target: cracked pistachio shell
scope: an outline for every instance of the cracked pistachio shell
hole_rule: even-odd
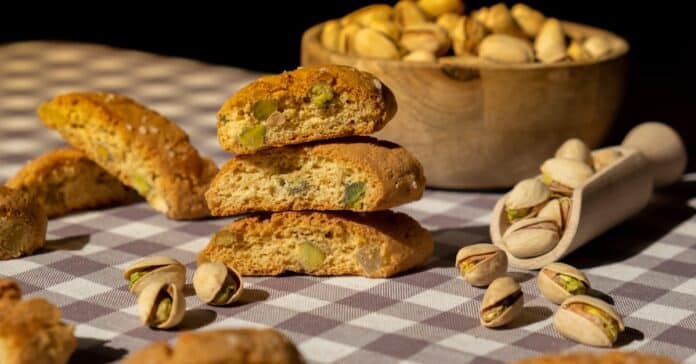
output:
[[[437,61],[436,56],[431,52],[423,50],[418,50],[410,53],[403,57],[402,60],[410,62],[429,62],[433,63]]]
[[[394,22],[390,20],[374,19],[365,24],[366,27],[376,30],[389,37],[392,40],[397,42],[400,37],[401,31],[398,25]]]
[[[484,26],[494,33],[499,34],[505,34],[520,38],[525,38],[527,37],[513,18],[507,5],[501,2],[489,7],[483,14],[477,14],[476,18],[483,23]]]
[[[212,305],[227,305],[236,301],[240,298],[243,292],[243,281],[241,275],[235,270],[226,266],[222,263],[216,262],[209,262],[199,265],[194,274],[193,279],[193,286],[196,294],[204,303]],[[215,299],[221,291],[228,280],[233,281],[236,285],[236,289],[223,303],[215,302]]]
[[[536,54],[536,58],[538,59],[543,63],[555,63],[564,60],[566,57],[565,33],[559,20],[554,18],[549,18],[543,24],[534,42],[534,47]]]
[[[321,35],[320,40],[322,45],[326,48],[332,51],[338,51],[338,45],[339,35],[341,31],[341,26],[338,20],[328,20],[323,26]]]
[[[490,327],[497,327],[502,326],[510,322],[520,314],[522,310],[524,301],[520,286],[515,280],[508,276],[504,276],[494,280],[488,287],[481,303],[480,316],[480,321],[483,326]],[[488,308],[495,307],[501,302],[515,294],[520,296],[498,316],[494,319],[490,321],[485,321],[483,315]]]
[[[561,230],[564,230],[569,218],[571,203],[571,199],[567,197],[562,197],[560,198],[556,198],[549,201],[538,211],[537,217],[542,218],[551,219],[558,225]]]
[[[372,28],[361,28],[355,35],[353,45],[355,52],[359,55],[365,57],[385,59],[399,59],[400,57],[399,51],[396,44],[386,35]]]
[[[452,46],[453,50],[456,55],[474,54],[477,52],[477,48],[488,33],[485,27],[478,21],[472,17],[461,16],[458,20],[451,32]]]
[[[170,283],[159,282],[150,284],[144,288],[138,298],[137,304],[140,319],[145,325],[162,329],[172,328],[181,322],[185,314],[186,304],[184,296],[181,290],[180,286]],[[171,299],[171,306],[166,320],[158,324],[153,321],[153,315],[155,315],[159,304],[163,297]]]
[[[553,325],[556,330],[564,336],[572,340],[588,345],[603,347],[611,347],[616,340],[616,337],[612,337],[601,327],[592,321],[569,309],[572,304],[579,303],[589,306],[604,313],[616,322],[615,328],[617,335],[624,330],[624,325],[621,318],[612,306],[601,300],[596,298],[584,295],[570,296],[564,301],[556,312],[553,317]]]
[[[537,277],[537,285],[543,296],[553,303],[560,305],[564,300],[573,295],[552,279],[552,276],[558,273],[569,276],[583,282],[584,286],[588,289],[590,288],[590,283],[586,276],[581,271],[574,267],[560,262],[556,262],[547,265],[540,270]]]
[[[139,260],[127,267],[123,275],[126,280],[130,282],[130,276],[134,273],[143,271],[143,275],[134,283],[129,285],[129,289],[133,294],[138,295],[148,285],[154,282],[159,282],[172,283],[176,284],[180,287],[184,287],[186,270],[184,266],[178,260],[163,256],[153,256]]]
[[[571,159],[586,163],[591,166],[591,158],[590,156],[591,152],[587,145],[581,140],[576,138],[572,138],[564,142],[557,150],[555,154],[555,158]]]
[[[450,46],[450,41],[446,30],[442,27],[434,23],[423,23],[409,26],[403,29],[400,41],[402,46],[411,52],[419,50],[427,51],[439,55],[446,53]]]
[[[485,244],[477,244],[466,246],[460,249],[456,256],[456,263],[455,265],[465,281],[475,286],[485,286],[489,284],[494,280],[504,275],[507,270],[507,256],[505,252],[492,244],[483,243]],[[464,262],[473,257],[478,257],[483,260],[478,261],[472,268],[463,273],[461,266]]]
[[[550,191],[547,186],[537,179],[531,178],[520,181],[516,184],[507,196],[505,203],[506,208],[513,209],[518,209],[534,207],[548,200],[550,195]]]
[[[544,182],[548,182],[551,191],[564,193],[573,192],[571,190],[579,187],[594,174],[592,168],[585,163],[575,160],[560,158],[553,158],[545,161],[539,169],[544,176]]]
[[[504,234],[502,239],[508,253],[518,258],[528,258],[542,255],[553,249],[558,243],[560,239],[560,232],[558,227],[554,221],[549,219],[535,217],[520,220],[510,226]]]
[[[622,153],[618,150],[614,149],[605,149],[592,153],[592,161],[595,171],[599,172],[615,162],[622,157]]]
[[[528,41],[508,35],[502,34],[493,34],[484,38],[479,45],[478,53],[481,58],[495,62],[512,64],[533,62],[534,58],[534,51]]]
[[[351,24],[357,24],[365,26],[368,23],[373,20],[387,20],[391,19],[393,15],[393,8],[387,4],[372,4],[356,10],[346,15],[340,20],[340,24],[344,26]]]
[[[511,15],[526,35],[531,38],[536,37],[545,20],[545,16],[540,12],[522,3],[517,3],[510,10]]]
[[[584,41],[583,46],[586,51],[590,54],[593,59],[600,59],[605,57],[609,55],[612,50],[612,46],[610,42],[606,37],[599,35],[594,35],[589,37]]]
[[[428,22],[426,15],[424,13],[418,6],[415,2],[406,0],[398,1],[394,6],[394,20],[401,28],[405,28],[414,25]]]
[[[356,34],[363,28],[360,25],[353,23],[347,25],[341,29],[338,36],[337,47],[337,51],[344,54],[353,54],[355,51],[354,46]]]

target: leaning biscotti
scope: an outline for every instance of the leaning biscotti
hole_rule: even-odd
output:
[[[433,250],[433,243],[430,233],[405,214],[386,211],[359,214],[348,212],[291,212],[255,215],[237,220],[215,234],[209,244],[199,253],[198,262],[221,262],[234,268],[243,275],[276,275],[286,272],[304,273],[318,276],[335,275],[357,275],[371,277],[389,277],[423,264],[429,259]]]
[[[392,92],[374,76],[347,66],[325,65],[306,67],[276,75],[262,77],[243,88],[226,101],[218,113],[218,139],[223,149],[239,154],[248,154],[266,148],[355,135],[368,135],[381,129],[396,112],[396,103]]]
[[[356,137],[333,141],[270,149],[254,154],[236,156],[224,166],[215,178],[206,194],[208,205],[213,215],[222,216],[258,211],[314,210],[349,210],[361,212],[383,210],[416,200],[422,196],[425,186],[425,179],[422,166],[407,150],[395,144],[367,137]]]
[[[301,364],[305,362],[294,344],[283,335],[273,329],[227,329],[202,332],[186,332],[179,335],[175,346],[170,346],[164,342],[157,342],[148,346],[125,359],[122,364],[186,364],[194,362],[198,364],[217,364],[221,363],[240,364]]]
[[[37,200],[49,218],[63,215],[72,212],[91,208],[128,203],[138,198],[137,193],[125,185],[91,160],[82,151],[69,147],[50,151],[29,162],[12,178],[5,183],[7,187],[21,190],[26,192]]]
[[[16,258],[26,254],[30,254],[44,246],[47,226],[47,218],[45,213],[39,203],[30,195],[23,191],[17,190],[2,186],[0,186],[0,260]]]
[[[41,105],[38,111],[42,120],[48,127],[56,129],[69,143],[81,150],[93,161],[146,198],[151,207],[173,219],[201,218],[210,215],[204,199],[204,193],[218,169],[211,160],[202,158],[190,143],[187,134],[178,126],[161,115],[124,96],[102,93],[85,92],[60,95]]]

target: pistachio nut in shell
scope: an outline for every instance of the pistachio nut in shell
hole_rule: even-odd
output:
[[[566,195],[570,195],[574,189],[579,187],[594,174],[592,168],[585,163],[575,160],[560,158],[553,158],[545,161],[540,168],[542,175],[542,182],[548,185],[551,191]]]
[[[341,26],[338,20],[328,20],[323,26],[320,40],[322,45],[327,49],[334,51],[338,51],[338,43],[339,35],[341,31]]]
[[[196,294],[204,303],[212,305],[227,305],[236,301],[241,297],[243,290],[243,281],[241,275],[235,270],[219,262],[207,262],[199,265],[194,274],[193,279],[193,286]]]
[[[507,270],[507,256],[504,251],[493,245],[494,244],[483,244],[476,244],[463,247],[457,253],[455,265],[465,281],[475,286],[486,286],[495,279],[504,275]]]
[[[456,55],[476,54],[479,45],[488,33],[485,27],[478,21],[472,17],[461,16],[455,25],[450,34],[453,50]]]
[[[612,51],[612,45],[610,41],[607,37],[600,35],[592,35],[583,42],[583,46],[586,51],[591,55],[593,59],[600,59],[605,57],[609,55]]]
[[[375,19],[388,20],[393,17],[393,8],[387,4],[372,4],[356,10],[344,16],[340,21],[341,25],[346,26],[350,24],[358,24],[364,26],[370,21]]]
[[[403,29],[400,41],[403,47],[412,52],[418,50],[423,50],[428,51],[437,55],[443,55],[449,49],[450,43],[449,37],[446,30],[437,24],[431,23],[424,23],[422,24],[416,24]]]
[[[345,54],[352,54],[355,52],[354,48],[355,36],[362,28],[359,24],[351,23],[341,29],[338,36],[337,47],[338,52]]]
[[[454,13],[444,13],[437,18],[436,23],[445,29],[446,29],[451,38],[452,33],[458,21],[462,16],[462,15]]]
[[[186,271],[185,267],[178,261],[165,256],[155,256],[143,258],[137,261],[126,268],[123,275],[124,278],[129,281],[129,290],[136,295],[139,295],[142,290],[148,285],[154,282],[159,282],[174,283],[180,287],[184,287]]]
[[[433,63],[437,61],[436,56],[431,52],[423,50],[417,50],[412,52],[411,52],[402,58],[403,61],[414,62],[426,62]]]
[[[591,165],[591,158],[590,156],[591,152],[588,146],[581,140],[577,138],[573,138],[565,141],[557,150],[555,154],[555,158],[560,158],[571,159],[586,163],[586,164]]]
[[[598,172],[604,169],[622,157],[622,152],[616,149],[611,148],[609,149],[605,149],[593,152],[591,157],[594,169]]]
[[[184,316],[186,307],[185,299],[180,287],[172,283],[156,282],[145,287],[139,296],[137,303],[140,320],[147,326],[163,329],[171,328],[179,324],[182,320]]]
[[[523,40],[515,37],[503,34],[493,34],[484,38],[479,45],[478,51],[479,57],[488,60],[499,63],[517,64],[522,63],[529,63],[534,61],[534,51],[528,41]]]
[[[542,206],[550,197],[551,192],[547,186],[537,179],[532,178],[519,181],[507,195],[505,202],[505,210],[507,218],[510,222],[514,222],[520,219],[536,214]]]
[[[601,300],[596,298],[584,295],[578,295],[569,297],[563,301],[553,317],[553,325],[555,329],[565,337],[583,344],[601,347],[611,347],[617,339],[619,334],[624,330],[624,325],[621,318],[612,306]]]
[[[375,19],[366,23],[366,27],[374,29],[386,35],[395,42],[400,38],[401,30],[397,24],[390,20]]]
[[[524,300],[520,285],[515,280],[508,276],[504,276],[494,280],[488,287],[482,301],[480,311],[480,321],[483,326],[488,327],[497,327],[502,326],[510,322],[520,314],[522,310]]]
[[[464,4],[462,0],[418,0],[417,5],[429,16],[433,18],[439,17],[441,15],[447,13],[462,13],[464,10]]]
[[[534,47],[536,54],[536,58],[540,60],[543,63],[555,63],[564,60],[567,56],[565,40],[565,34],[559,20],[554,18],[548,18],[541,27],[534,42]]]
[[[505,232],[502,239],[508,253],[518,258],[529,258],[542,255],[552,250],[558,243],[560,239],[560,229],[553,220],[535,217],[521,220],[511,225]]]
[[[528,37],[532,38],[536,37],[545,20],[545,16],[540,12],[522,3],[517,3],[509,10],[513,18]]]
[[[378,31],[370,28],[361,28],[355,35],[353,45],[355,53],[361,56],[365,57],[385,59],[399,59],[400,57],[399,51],[396,45],[389,37]]]
[[[583,295],[587,293],[590,288],[590,283],[587,277],[581,271],[574,267],[560,262],[556,262],[544,266],[539,272],[537,278],[537,285],[543,296],[552,302],[559,305],[567,298],[573,295]]]
[[[515,21],[512,16],[509,9],[506,4],[501,2],[489,7],[485,12],[485,16],[479,15],[484,26],[494,33],[499,34],[505,34],[516,37],[523,38],[527,38],[526,35]]]
[[[540,218],[544,218],[552,220],[557,224],[560,230],[564,230],[567,225],[570,215],[571,199],[567,197],[560,197],[552,199],[545,203],[536,216]]]
[[[572,40],[568,47],[566,52],[569,58],[575,61],[589,61],[593,59],[591,54],[586,50],[581,42],[577,40]]]
[[[402,0],[394,4],[394,20],[400,27],[405,28],[414,25],[428,22],[427,17],[414,1]]]

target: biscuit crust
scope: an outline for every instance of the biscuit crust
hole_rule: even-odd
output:
[[[30,254],[44,246],[47,226],[47,218],[45,213],[39,203],[30,195],[22,191],[0,186],[0,260],[16,258],[26,254]]]

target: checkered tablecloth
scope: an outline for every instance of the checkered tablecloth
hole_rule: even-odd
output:
[[[352,277],[320,278],[295,275],[272,278],[247,278],[248,290],[241,304],[224,309],[202,305],[188,285],[186,290],[188,311],[180,330],[258,326],[275,327],[290,336],[310,363],[442,363],[457,362],[498,363],[542,353],[570,350],[595,350],[563,339],[552,327],[551,316],[556,307],[540,297],[533,272],[514,270],[510,273],[522,284],[525,297],[524,315],[508,328],[493,330],[479,326],[478,311],[484,290],[463,283],[453,267],[455,253],[462,245],[488,241],[488,221],[498,193],[468,193],[428,190],[423,200],[398,208],[416,218],[433,232],[436,243],[434,258],[423,269],[391,279],[369,279]],[[128,292],[121,269],[142,256],[168,255],[187,264],[190,283],[196,254],[208,241],[211,234],[231,219],[186,222],[169,220],[141,204],[76,214],[49,221],[47,249],[33,256],[0,263],[0,274],[19,281],[27,297],[45,297],[61,308],[66,320],[75,324],[80,346],[73,358],[74,362],[112,362],[154,340],[171,340],[178,331],[156,331],[143,327],[137,318],[135,298]],[[34,113],[38,103],[69,90],[104,90],[126,94],[174,119],[188,132],[195,146],[220,164],[230,157],[217,146],[214,112],[236,90],[259,75],[248,71],[92,45],[31,42],[0,46],[0,182],[14,174],[25,161],[63,143],[56,133],[42,127]],[[623,350],[637,349],[670,356],[677,360],[696,362],[696,230],[694,181],[684,181],[654,197],[646,210],[565,259],[585,271],[599,294],[613,300],[627,327],[617,346]]]

